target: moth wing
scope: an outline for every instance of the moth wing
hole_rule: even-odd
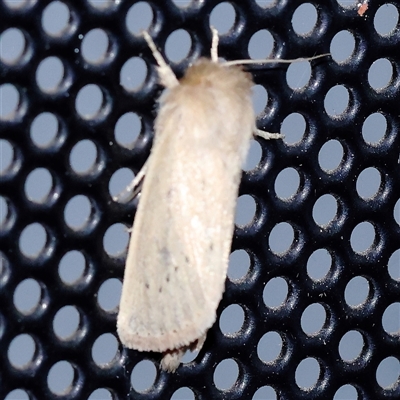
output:
[[[201,99],[201,93],[196,88],[196,96],[184,96],[193,99],[186,109],[183,101],[178,102],[179,108],[172,101],[159,112],[156,139],[152,150],[130,241],[118,318],[118,333],[123,343],[128,347],[143,351],[154,351],[161,352],[189,345],[203,335],[215,321],[217,308],[223,294],[234,225],[234,215],[243,155],[247,150],[255,118],[249,101],[234,108],[231,121],[217,111],[220,103],[216,95],[216,105]],[[237,144],[231,137],[239,138]],[[182,121],[189,122],[183,126]]]
[[[189,344],[195,340],[211,326],[215,319],[215,311],[223,293],[233,228],[233,222],[237,185],[229,184],[217,194],[207,188],[212,185],[210,179],[218,183],[232,181],[232,172],[222,171],[215,165],[215,161],[204,160],[204,152],[200,161],[199,154],[192,154],[188,148],[183,160],[170,155],[178,153],[171,142],[166,141],[159,158],[149,165],[148,173],[145,179],[129,247],[120,312],[126,320],[129,330],[127,342],[129,346],[141,350],[163,351]]]

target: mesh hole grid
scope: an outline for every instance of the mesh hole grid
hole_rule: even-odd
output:
[[[221,399],[394,399],[400,397],[399,370],[400,244],[398,78],[399,60],[398,4],[386,1],[369,1],[367,9],[358,10],[358,2],[252,1],[101,1],[22,1],[0,0],[0,147],[0,345],[0,398],[134,399]],[[158,370],[159,355],[126,350],[120,346],[115,327],[128,235],[137,203],[119,204],[111,200],[143,165],[151,148],[158,87],[153,57],[138,32],[149,27],[159,47],[163,49],[178,76],[200,55],[208,56],[210,45],[210,20],[222,33],[218,54],[227,59],[271,56],[293,58],[331,52],[333,57],[310,62],[298,80],[292,74],[299,66],[282,64],[251,69],[263,106],[258,105],[258,127],[287,135],[283,141],[253,140],[251,151],[256,160],[249,161],[244,168],[226,291],[217,312],[217,319],[200,354],[185,354],[184,363],[173,376]],[[182,39],[182,48],[175,54],[174,36]]]

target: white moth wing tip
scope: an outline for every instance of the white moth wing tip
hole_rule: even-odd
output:
[[[194,343],[203,343],[207,332],[215,322],[216,318],[215,311],[211,320],[199,325],[193,323],[189,324],[184,328],[178,329],[166,334],[156,335],[151,335],[147,329],[145,336],[136,330],[132,330],[126,320],[126,319],[118,317],[117,326],[118,335],[123,345],[128,348],[140,351],[144,351],[165,352],[178,350],[182,348],[189,347]]]

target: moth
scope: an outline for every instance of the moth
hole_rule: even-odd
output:
[[[243,70],[240,64],[258,62],[253,60],[218,62],[218,32],[213,28],[211,59],[201,58],[188,68],[182,79],[178,80],[158,50],[147,31],[143,34],[158,64],[158,72],[161,84],[166,88],[159,100],[159,109],[155,124],[155,136],[150,156],[126,192],[131,200],[141,183],[141,194],[131,235],[127,257],[117,324],[118,333],[123,346],[141,351],[162,352],[161,369],[174,372],[187,349],[200,350],[205,340],[207,331],[216,321],[216,310],[223,295],[234,228],[235,209],[243,163],[246,157],[253,134],[269,139],[277,139],[283,136],[260,131],[256,127],[250,89],[254,85],[251,75]]]

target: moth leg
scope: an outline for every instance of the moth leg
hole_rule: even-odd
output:
[[[118,202],[126,202],[130,201],[136,197],[140,193],[142,184],[148,167],[148,163],[147,160],[138,173],[132,181],[122,192],[117,195],[113,197],[113,201]]]
[[[152,52],[153,56],[157,62],[159,68],[157,68],[161,84],[167,88],[171,88],[180,84],[174,73],[170,67],[166,62],[157,48],[154,42],[151,37],[147,31],[143,31],[143,36]]]
[[[211,27],[212,36],[211,55],[211,60],[216,63],[218,63],[218,48],[219,38],[217,29],[212,26]]]
[[[284,138],[284,135],[282,134],[276,133],[272,133],[260,130],[255,128],[253,132],[254,135],[257,136],[261,137],[267,140],[274,139],[280,139]]]

